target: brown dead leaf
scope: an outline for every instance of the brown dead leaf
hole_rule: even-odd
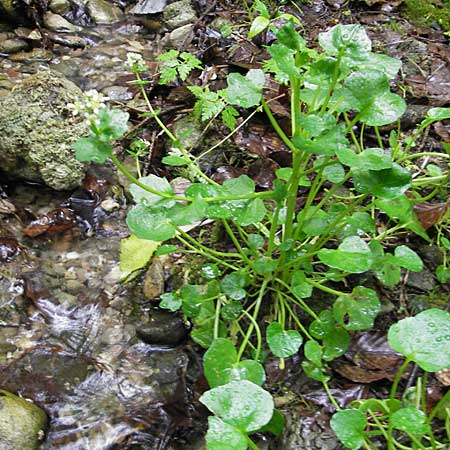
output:
[[[35,237],[45,233],[53,233],[68,230],[75,224],[75,216],[73,212],[66,208],[57,208],[31,222],[23,231],[28,237]]]
[[[450,202],[433,204],[427,202],[415,203],[413,209],[423,228],[426,230],[433,226],[441,220],[448,210]]]

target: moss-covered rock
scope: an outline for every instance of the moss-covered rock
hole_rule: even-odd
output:
[[[0,98],[0,169],[8,174],[36,182],[42,182],[56,190],[72,189],[80,185],[84,175],[84,166],[75,159],[71,144],[80,137],[87,134],[87,127],[78,117],[72,117],[67,107],[67,103],[72,103],[82,95],[81,90],[73,83],[56,72],[50,71],[42,71],[26,79],[6,96]]]
[[[41,442],[47,422],[47,418],[45,412],[32,403],[8,392],[0,390],[0,450],[36,450],[39,446]]]
[[[410,19],[421,25],[430,25],[437,24],[446,32],[450,31],[450,4],[448,0],[405,0],[404,4],[405,8],[405,16]]]

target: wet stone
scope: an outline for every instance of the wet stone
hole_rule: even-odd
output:
[[[51,0],[49,6],[50,11],[51,11],[56,14],[63,15],[69,12],[71,8],[71,5],[69,0]]]
[[[39,408],[36,405],[6,391],[0,391],[0,450],[36,450],[40,444],[40,440],[43,436],[43,431],[47,422],[46,414]]]
[[[104,88],[102,91],[110,100],[115,101],[127,101],[132,99],[133,97],[133,93],[129,91],[127,87],[123,86],[111,86]]]
[[[134,14],[141,15],[150,14],[154,14],[159,13],[163,11],[167,4],[167,0],[139,0],[131,11]]]
[[[52,31],[61,32],[76,32],[79,28],[68,21],[58,14],[55,14],[51,12],[47,12],[44,17],[44,23],[45,27]]]
[[[93,19],[96,24],[110,24],[115,23],[122,19],[123,14],[119,8],[104,0],[89,0],[87,4],[87,9],[89,16]]]
[[[189,23],[195,22],[197,18],[196,13],[191,4],[190,0],[182,0],[173,3],[169,5],[165,8],[163,13],[164,19],[168,27],[172,28],[172,29],[180,27]]]
[[[7,54],[16,53],[25,50],[29,47],[28,46],[27,42],[21,39],[17,38],[18,39],[7,39],[3,41],[0,41],[0,53],[9,53]]]
[[[185,48],[189,44],[192,39],[194,26],[192,24],[188,24],[181,27],[174,29],[169,35],[167,42],[165,42],[165,46],[167,47],[181,49]]]
[[[421,272],[409,272],[406,284],[409,287],[428,292],[432,290],[436,287],[436,282],[432,273],[427,269],[425,269]]]
[[[189,331],[185,324],[183,317],[179,314],[175,314],[164,311],[152,310],[146,317],[136,324],[136,332],[139,338],[146,343],[151,344],[174,345],[178,344],[186,338]]]

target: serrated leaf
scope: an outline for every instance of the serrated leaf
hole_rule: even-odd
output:
[[[275,356],[282,358],[291,356],[297,353],[303,341],[302,336],[295,330],[283,330],[280,324],[276,322],[272,322],[268,327],[266,331],[266,339],[270,349]]]
[[[361,411],[352,409],[339,411],[334,414],[330,422],[331,427],[340,441],[350,450],[357,450],[363,445],[365,438],[365,429],[367,425],[366,417]]]
[[[110,144],[99,141],[95,136],[90,136],[88,137],[79,138],[76,142],[72,144],[72,147],[75,152],[75,155],[78,161],[85,162],[93,162],[103,164],[106,160],[112,153],[112,147]]]
[[[402,354],[419,365],[424,370],[430,372],[436,372],[450,367],[450,313],[439,309],[431,309],[423,311],[414,317],[405,318],[390,327],[388,334],[388,341],[390,346],[396,351]]]
[[[160,243],[151,240],[141,239],[132,234],[127,238],[121,240],[120,245],[120,269],[122,273],[122,278],[126,278],[135,271],[141,269],[147,265],[156,249],[159,247]]]
[[[227,90],[227,98],[230,103],[245,108],[249,108],[258,105],[262,97],[262,91],[265,81],[264,73],[259,69],[251,69],[246,75],[245,77],[238,73],[232,73],[228,75],[227,80],[228,85]]]
[[[273,400],[270,394],[252,382],[244,380],[245,381],[235,381],[222,386],[217,387],[207,392],[201,396],[200,401],[211,411],[226,423],[239,429],[242,431],[249,432],[255,431],[267,424],[270,420],[273,414],[274,407]]]

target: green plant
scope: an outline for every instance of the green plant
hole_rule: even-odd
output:
[[[244,175],[218,184],[200,169],[199,159],[192,156],[161,120],[146,94],[145,63],[135,56],[130,64],[152,117],[166,134],[177,152],[162,159],[165,165],[189,168],[193,182],[180,194],[167,179],[151,175],[135,179],[113,152],[112,142],[126,132],[128,115],[105,107],[91,124],[91,135],[78,141],[74,146],[79,160],[102,162],[109,157],[133,183],[129,189],[136,204],[128,213],[127,224],[137,238],[161,242],[176,238],[182,246],[161,246],[160,253],[177,250],[200,255],[207,261],[200,274],[203,280],[162,296],[160,306],[173,311],[180,309],[193,324],[192,339],[205,348],[205,372],[211,388],[200,400],[214,413],[207,436],[208,450],[258,448],[248,435],[258,429],[279,433],[282,423],[268,393],[261,387],[264,383],[263,354],[267,349],[280,359],[280,366],[303,345],[305,358],[301,366],[310,377],[322,383],[336,409],[341,409],[329,390],[327,363],[345,353],[353,331],[371,328],[381,306],[375,290],[362,286],[340,290],[339,283],[348,275],[371,271],[386,286],[399,283],[401,270],[422,271],[421,258],[409,246],[401,245],[391,254],[382,243],[407,229],[430,241],[413,212],[413,198],[421,199],[417,188],[442,183],[449,179],[448,170],[414,179],[405,167],[415,156],[409,152],[419,135],[428,125],[449,115],[450,109],[436,108],[431,110],[415,134],[407,140],[398,132],[390,135],[390,151],[385,149],[378,127],[394,122],[405,112],[404,99],[390,90],[390,82],[402,65],[397,59],[371,52],[371,42],[360,25],[338,25],[318,36],[322,53],[309,49],[291,21],[277,31],[278,42],[268,48],[271,58],[266,67],[290,87],[291,127],[289,135],[280,126],[263,96],[265,76],[262,70],[251,70],[245,76],[234,72],[228,76],[226,90],[219,93],[191,88],[203,104],[197,107],[197,114],[207,111],[208,118],[217,116],[226,107],[263,110],[273,127],[292,154],[292,166],[279,169],[271,190],[257,192],[252,179]],[[185,228],[206,218],[219,222],[234,249],[220,252],[190,235]],[[350,410],[335,416],[334,427],[351,422],[359,443],[365,426],[359,412]],[[317,291],[337,298],[329,309],[316,311],[313,298]],[[376,228],[375,213],[385,214],[389,223],[383,231]],[[297,209],[299,185],[309,186],[303,206]],[[374,131],[377,143],[366,146],[365,131],[370,127]],[[211,112],[208,103],[212,96],[221,106]],[[166,82],[181,72],[171,66],[171,77],[163,76]],[[299,310],[310,317],[309,321],[300,320]],[[227,136],[229,137],[250,119],[251,115]],[[182,73],[184,78],[197,63]],[[342,196],[344,186],[349,193]]]
[[[426,408],[426,386],[428,373],[437,371],[450,367],[450,313],[437,309],[431,309],[421,312],[417,316],[404,319],[391,326],[388,335],[389,344],[396,351],[405,356],[405,360],[398,371],[392,386],[389,399],[385,400],[371,399],[354,402],[353,408],[336,412],[331,421],[331,426],[343,444],[350,450],[356,450],[362,447],[369,449],[377,447],[371,440],[373,436],[385,439],[388,450],[411,448],[405,445],[404,438],[408,440],[414,449],[439,448],[447,448],[448,444],[437,441],[432,430],[431,423],[441,412],[446,424],[448,438],[450,438],[449,428],[450,420],[450,391],[446,393],[428,414]],[[399,383],[408,366],[413,361],[426,373],[413,391],[413,403],[405,397],[401,401],[396,398]]]

